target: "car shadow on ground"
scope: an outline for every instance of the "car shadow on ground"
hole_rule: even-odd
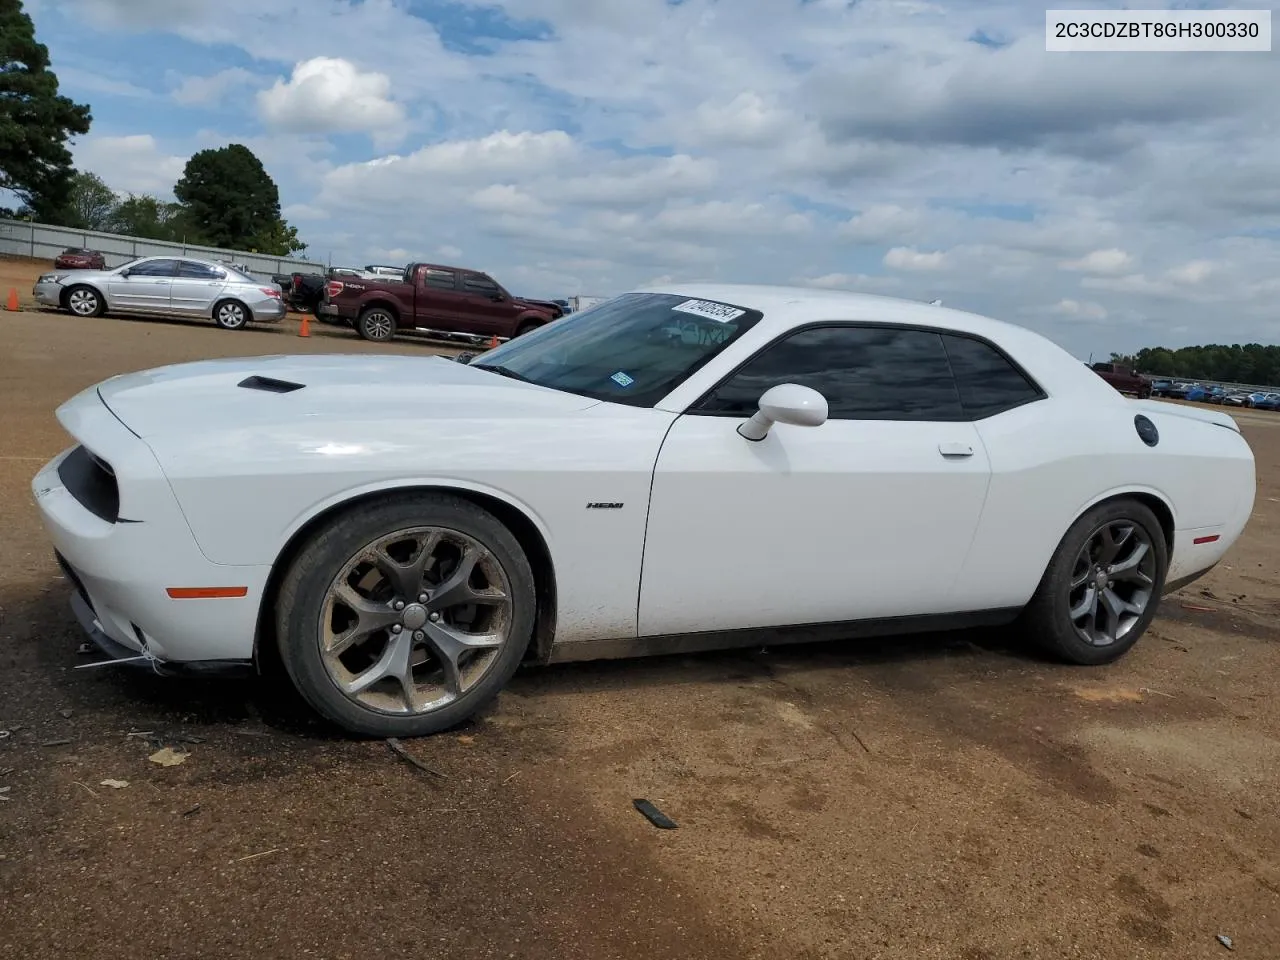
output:
[[[10,670],[0,676],[0,702],[6,703],[3,720],[65,704],[80,714],[126,715],[133,729],[193,727],[239,729],[256,728],[315,744],[351,739],[316,715],[289,683],[276,657],[264,657],[261,675],[230,679],[163,677],[142,664],[89,666],[106,660],[97,650],[77,652],[86,639],[68,608],[70,593],[65,580],[55,578],[45,588],[0,591],[1,624],[9,637]],[[551,665],[523,667],[506,688],[515,696],[531,700],[693,684],[730,685],[795,676],[814,671],[847,671],[852,679],[870,668],[888,668],[907,685],[931,664],[946,661],[948,669],[964,674],[1033,664],[1038,657],[1006,629],[984,629],[817,642]],[[500,706],[502,698],[456,729],[478,726]]]

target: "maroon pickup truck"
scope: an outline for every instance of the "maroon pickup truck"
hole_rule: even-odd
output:
[[[1091,369],[1112,386],[1119,392],[1136,394],[1140,398],[1145,399],[1150,397],[1152,388],[1150,380],[1126,366],[1112,363],[1100,363],[1093,363]]]
[[[389,341],[400,331],[473,340],[510,339],[560,317],[565,311],[553,302],[514,297],[487,274],[462,268],[422,263],[408,264],[402,279],[332,278],[327,283],[317,314],[318,320],[351,324],[362,338],[372,341]]]

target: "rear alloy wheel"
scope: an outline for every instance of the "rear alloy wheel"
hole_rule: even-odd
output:
[[[359,317],[356,325],[357,331],[362,338],[375,342],[383,342],[391,340],[394,336],[396,329],[396,322],[394,316],[386,308],[375,307],[365,310]]]
[[[215,322],[220,328],[230,330],[238,330],[243,328],[247,325],[249,317],[247,308],[237,301],[223,301],[216,306],[214,312]]]
[[[83,286],[74,286],[67,292],[66,305],[70,312],[80,317],[93,317],[100,316],[104,310],[104,305],[101,295],[91,287]]]
[[[534,577],[517,539],[492,515],[469,502],[446,496],[421,496],[359,506],[316,536],[297,559],[282,584],[276,609],[278,642],[286,669],[303,697],[321,714],[351,732],[371,736],[422,736],[446,730],[473,715],[495,697],[519,666],[532,636],[535,610]]]
[[[1072,664],[1101,665],[1118,659],[1134,645],[1154,618],[1163,589],[1168,565],[1168,549],[1161,526],[1150,509],[1133,499],[1100,504],[1081,517],[1064,536],[1033,598],[1021,619],[1041,647]]]

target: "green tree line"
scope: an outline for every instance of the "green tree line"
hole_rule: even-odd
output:
[[[1252,343],[1228,345],[1214,344],[1178,348],[1148,347],[1129,355],[1112,354],[1112,362],[1125,364],[1148,376],[1262,385],[1280,385],[1280,346]]]
[[[34,25],[21,0],[0,0],[0,189],[18,198],[18,208],[0,207],[0,215],[62,226],[251,251],[283,256],[306,249],[295,230],[281,216],[278,188],[257,157],[241,143],[200,151],[190,158],[173,191],[176,201],[164,201],[148,194],[120,196],[95,173],[75,170],[67,143],[75,136],[87,133],[93,120],[90,107],[60,95],[57,75],[52,71],[47,47],[36,40]]]

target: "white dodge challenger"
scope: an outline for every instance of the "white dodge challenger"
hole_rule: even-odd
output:
[[[685,285],[635,291],[560,320],[463,363],[438,357],[290,356],[196,362],[114,377],[68,400],[56,413],[75,443],[38,472],[32,487],[82,625],[107,656],[166,673],[252,668],[274,646],[298,690],[320,714],[358,736],[419,736],[454,726],[493,699],[521,664],[1009,623],[1067,663],[1100,664],[1122,656],[1147,628],[1163,595],[1210,570],[1245,529],[1256,493],[1254,455],[1230,415],[1189,406],[1126,399],[1067,352],[1032,331],[961,311],[874,296],[740,285]]]

